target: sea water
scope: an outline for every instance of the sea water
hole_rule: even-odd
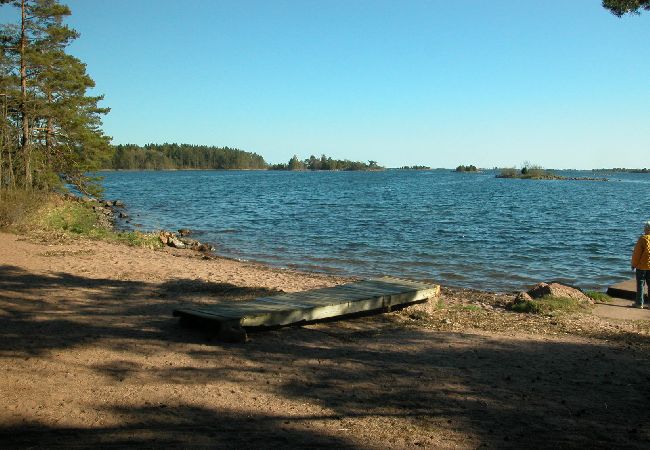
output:
[[[379,172],[189,171],[136,171],[103,173],[106,198],[125,201],[133,225],[148,230],[190,228],[198,240],[214,244],[219,255],[281,267],[355,276],[391,275],[456,286],[496,291],[524,289],[540,281],[558,280],[587,289],[603,290],[610,284],[630,277],[630,254],[646,220],[650,220],[650,174],[618,173],[607,175],[609,181],[499,179],[494,172],[457,173],[446,170],[418,171],[391,170]],[[586,172],[562,174],[568,176],[604,176]]]

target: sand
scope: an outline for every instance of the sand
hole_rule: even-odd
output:
[[[649,448],[650,362],[647,322],[585,315],[567,318],[543,318],[513,313],[501,308],[510,296],[445,287],[441,301],[395,313],[251,334],[251,341],[244,344],[222,344],[205,331],[182,328],[171,315],[173,308],[225,298],[234,301],[282,291],[295,291],[336,285],[348,279],[284,270],[219,258],[206,260],[194,252],[169,249],[155,251],[99,242],[63,241],[54,245],[0,232],[0,445],[4,448],[110,447],[195,448],[458,448],[497,447]]]

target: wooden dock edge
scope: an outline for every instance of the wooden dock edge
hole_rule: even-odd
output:
[[[288,308],[259,312],[248,312],[243,309],[241,318],[226,317],[197,308],[181,308],[173,311],[173,316],[180,318],[182,323],[193,324],[199,324],[217,329],[228,328],[238,328],[259,329],[311,323],[328,319],[336,320],[358,315],[387,312],[393,309],[406,307],[415,304],[425,302],[440,295],[440,286],[435,284],[421,283],[389,277],[375,279],[379,281],[404,283],[407,290],[401,293],[381,295],[375,295],[371,298],[326,305],[317,305],[305,308]],[[253,300],[247,303],[256,302]]]
[[[375,313],[387,312],[396,307],[405,307],[413,304],[425,302],[430,298],[437,296],[441,290],[437,289],[432,289],[382,296],[360,301],[352,301],[333,305],[323,306],[300,310],[294,310],[287,314],[283,311],[273,312],[251,317],[247,316],[242,317],[240,323],[242,327],[258,328],[272,326],[283,326],[301,323],[309,323],[332,318],[342,318],[363,313]]]

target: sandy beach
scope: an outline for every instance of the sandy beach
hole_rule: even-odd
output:
[[[591,313],[559,318],[512,313],[503,307],[514,295],[444,288],[440,299],[398,312],[342,321],[254,333],[246,344],[223,344],[205,331],[182,328],[171,315],[173,308],[225,299],[237,301],[263,295],[332,286],[350,279],[278,269],[220,258],[204,259],[198,253],[168,248],[157,251],[102,242],[51,238],[44,241],[0,232],[0,441],[5,448],[110,447],[312,448],[317,447],[358,448],[647,448],[650,444],[648,403],[650,399],[649,329],[647,320],[608,319]]]

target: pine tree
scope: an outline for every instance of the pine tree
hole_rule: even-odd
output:
[[[63,18],[71,14],[69,8],[55,0],[0,0],[0,4],[12,6],[20,10],[19,24],[4,25],[1,30],[2,44],[2,93],[14,109],[7,109],[7,117],[3,124],[13,125],[19,136],[18,141],[6,145],[14,148],[19,164],[22,185],[29,190],[33,187],[50,189],[60,185],[62,181],[71,183],[83,192],[97,191],[97,187],[85,173],[96,167],[98,162],[110,152],[109,139],[102,133],[100,115],[107,113],[108,109],[99,107],[98,102],[103,98],[86,96],[86,91],[94,86],[94,82],[87,74],[83,62],[65,52],[66,48],[79,34],[63,24]],[[5,179],[12,177],[10,171],[5,170]],[[4,132],[2,142],[10,142]],[[17,165],[15,160],[11,166],[12,171]]]
[[[619,17],[629,13],[630,14],[639,14],[643,10],[650,10],[650,0],[603,0],[603,7],[607,8],[614,14]]]
[[[288,170],[304,170],[305,167],[303,162],[298,159],[297,155],[295,155],[289,160],[288,165]]]

